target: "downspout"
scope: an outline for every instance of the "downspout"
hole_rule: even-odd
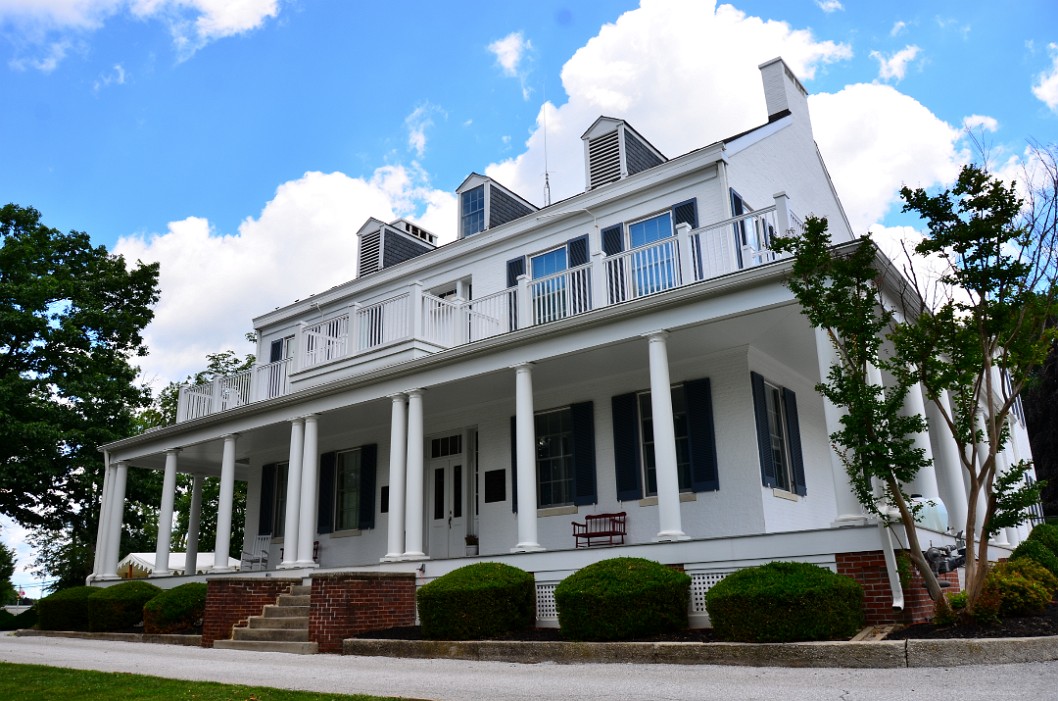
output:
[[[884,520],[879,520],[878,524],[880,531],[883,552],[890,586],[892,594],[892,609],[904,610],[904,594],[900,579],[892,537]]]

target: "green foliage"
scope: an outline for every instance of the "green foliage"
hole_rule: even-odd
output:
[[[144,619],[143,606],[162,591],[159,587],[142,580],[131,580],[98,590],[88,598],[89,630],[99,632],[125,630],[139,624]]]
[[[1051,523],[1041,523],[1034,527],[1027,539],[1038,541],[1044,545],[1058,558],[1058,525]]]
[[[1000,602],[1000,617],[1009,617],[1041,615],[1052,598],[1046,586],[1039,582],[1024,576],[1016,570],[996,567],[989,572],[985,587],[993,587],[998,591]]]
[[[1040,539],[1034,539],[1030,537],[1018,545],[1011,554],[1011,561],[1027,558],[1036,562],[1053,574],[1058,575],[1058,558]]]
[[[88,600],[94,594],[100,590],[92,587],[84,586],[77,586],[58,591],[36,602],[35,607],[37,612],[39,629],[47,630],[88,631],[89,627]]]
[[[691,578],[684,573],[650,560],[624,557],[605,560],[590,565],[565,578],[554,591],[562,637],[574,640],[607,641],[623,640],[665,632],[684,630],[687,626],[687,608]]]
[[[1058,592],[1058,576],[1052,573],[1036,561],[1029,558],[1020,558],[1001,562],[992,569],[992,573],[1004,574],[1014,574],[1036,582],[1043,586],[1049,597],[1053,599]]]
[[[417,600],[423,638],[429,639],[466,640],[493,637],[530,628],[535,624],[535,581],[533,575],[520,569],[499,563],[483,562],[459,568],[419,588]]]
[[[727,576],[707,592],[706,607],[717,636],[724,640],[746,642],[782,642],[848,639],[863,627],[864,620],[862,587],[853,579],[807,563],[787,562],[773,562],[762,566],[747,568]]]
[[[16,553],[4,543],[0,543],[0,604],[10,604],[16,602],[18,596],[17,591],[11,581],[11,579],[15,571],[16,557]]]
[[[955,625],[965,614],[968,601],[966,592],[954,592],[946,595],[946,606],[943,601],[938,600],[935,604],[935,610],[933,623],[937,625]]]
[[[37,615],[35,609],[31,607],[19,614],[13,615],[4,609],[0,609],[0,631],[6,631],[28,629],[33,628],[37,623]]]
[[[146,603],[143,609],[144,632],[159,634],[188,632],[196,629],[200,625],[204,615],[206,601],[207,587],[205,583],[191,582],[163,591]]]

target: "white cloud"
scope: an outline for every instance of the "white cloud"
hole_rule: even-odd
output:
[[[877,51],[870,52],[870,56],[878,61],[880,65],[879,74],[879,80],[887,82],[895,79],[898,83],[905,77],[908,66],[918,55],[921,50],[919,46],[909,45],[889,57]]]
[[[1052,43],[1047,46],[1052,56],[1052,64],[1049,70],[1041,72],[1037,77],[1037,81],[1033,84],[1032,89],[1034,96],[1043,102],[1051,110],[1058,113],[1058,44]]]
[[[12,69],[20,71],[31,69],[39,70],[44,73],[50,73],[56,69],[61,61],[65,58],[71,47],[71,43],[67,40],[62,40],[45,44],[40,47],[40,52],[36,57],[30,58],[25,57],[11,59],[8,64]]]
[[[251,350],[242,338],[250,330],[252,317],[354,278],[357,265],[356,229],[370,216],[386,220],[423,213],[414,219],[436,234],[455,228],[455,197],[429,188],[420,169],[391,166],[377,170],[370,180],[352,178],[341,173],[309,172],[299,179],[282,184],[257,218],[247,217],[233,234],[215,232],[207,219],[193,217],[170,223],[165,233],[122,237],[113,249],[130,261],[160,262],[161,298],[155,308],[155,317],[144,333],[152,355],[140,360],[144,380],[159,387],[201,368],[206,354],[231,348],[242,354]]]
[[[185,59],[211,41],[247,32],[260,27],[267,19],[276,17],[279,11],[278,0],[0,0],[0,21],[8,20],[20,30],[20,39],[34,52],[44,51],[44,58],[14,58],[10,63],[15,69],[34,68],[47,72],[53,70],[66,54],[56,52],[54,47],[69,43],[70,34],[87,33],[98,29],[116,14],[127,13],[137,18],[162,21],[167,25],[172,35],[179,58]]]
[[[93,87],[93,91],[98,92],[104,88],[114,85],[123,85],[126,81],[127,75],[125,70],[121,64],[115,64],[110,72],[103,75],[94,82]]]
[[[907,29],[908,25],[905,21],[900,20],[895,22],[890,31],[890,36],[895,37],[901,34]]]
[[[445,116],[444,111],[439,107],[430,103],[424,103],[411,112],[404,120],[405,126],[408,132],[408,146],[421,158],[425,152],[427,141],[426,130],[434,126],[433,115]]]
[[[817,6],[825,13],[831,13],[845,10],[840,0],[816,0]]]
[[[531,90],[526,84],[527,73],[523,63],[529,51],[533,48],[531,42],[520,32],[512,32],[505,37],[495,41],[488,45],[487,49],[496,56],[496,61],[505,76],[518,78],[521,84],[523,100],[528,100],[531,95]]]
[[[978,131],[994,133],[998,130],[999,126],[998,121],[994,118],[989,116],[973,114],[968,116],[963,119],[963,129],[969,132],[974,132]]]

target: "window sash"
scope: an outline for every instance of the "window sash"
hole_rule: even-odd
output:
[[[681,492],[692,492],[692,485],[689,430],[684,386],[681,384],[671,387],[671,393],[676,444],[678,485]],[[657,496],[657,487],[651,395],[649,390],[637,394],[639,415],[641,460],[643,474],[644,496]]]
[[[793,479],[789,443],[786,429],[787,425],[787,419],[781,389],[775,385],[765,382],[765,398],[770,438],[770,450],[775,470],[776,488],[787,491],[792,491]]]
[[[485,208],[484,185],[482,185],[461,194],[461,226],[463,236],[468,236],[483,231],[485,227]]]
[[[538,508],[544,508],[555,506],[572,505],[574,501],[574,466],[572,416],[570,407],[535,415],[536,446],[537,454]]]
[[[285,518],[286,506],[288,471],[290,465],[286,462],[276,464],[275,473],[275,481],[273,507],[273,515],[272,534],[274,538],[283,537],[285,532]]]
[[[360,525],[360,492],[362,479],[361,472],[361,450],[338,452],[335,473],[335,530],[347,530],[358,529]]]

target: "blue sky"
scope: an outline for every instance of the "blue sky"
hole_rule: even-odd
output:
[[[757,64],[781,54],[808,89],[815,136],[855,228],[895,237],[917,224],[899,215],[899,186],[938,187],[950,182],[963,162],[976,157],[967,126],[987,144],[992,165],[1000,174],[1018,175],[1029,138],[1046,144],[1058,140],[1058,3],[1048,0],[1010,2],[747,0],[730,5],[674,0],[566,2],[350,2],[334,0],[0,0],[0,200],[37,207],[51,227],[88,231],[93,240],[129,257],[162,262],[162,297],[146,336],[152,354],[142,362],[144,380],[160,385],[198,369],[207,353],[229,348],[250,353],[243,339],[253,316],[353,277],[356,231],[367,217],[410,216],[448,241],[455,234],[454,188],[473,170],[491,175],[532,201],[541,203],[544,168],[542,117],[547,114],[548,168],[555,200],[583,189],[580,135],[600,113],[625,118],[670,158],[766,120]],[[19,530],[8,526],[4,538],[19,541]]]

